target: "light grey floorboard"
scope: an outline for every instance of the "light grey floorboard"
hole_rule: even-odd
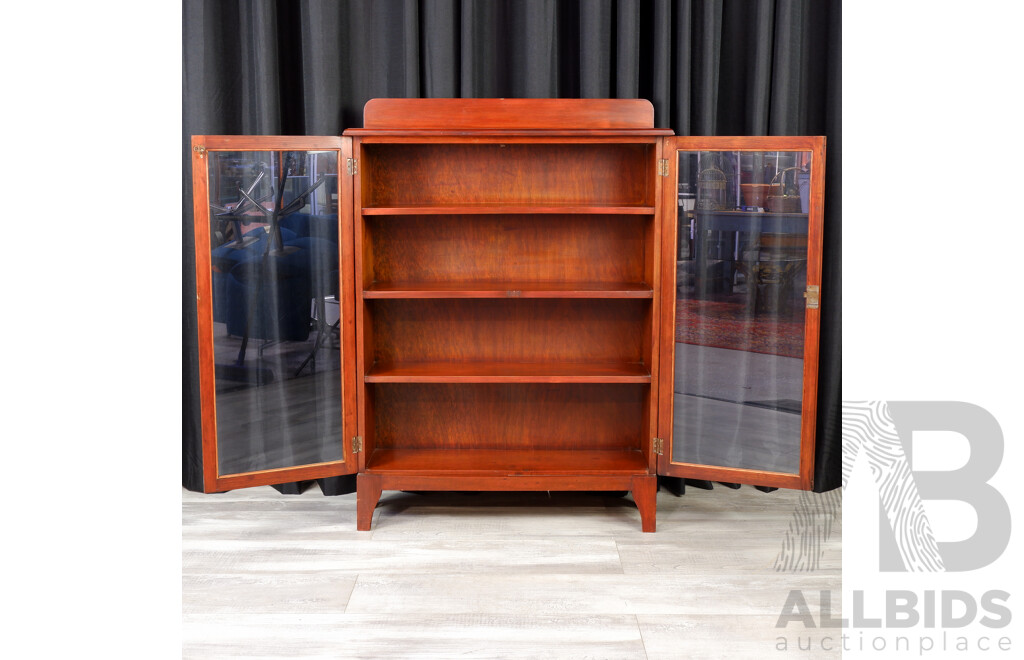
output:
[[[683,618],[663,615],[637,615],[648,658],[652,660],[731,660],[735,658],[807,658],[818,660],[839,658],[841,646],[840,631],[830,629],[776,628],[777,616],[742,615],[734,616],[702,615],[698,614]]]
[[[829,537],[817,540],[815,570],[783,573],[773,568],[801,494],[782,490],[767,494],[751,489],[688,490],[684,497],[658,493],[658,533],[641,534],[639,517],[629,497],[579,493],[455,493],[445,494],[385,493],[370,532],[355,532],[355,496],[323,497],[315,486],[302,495],[284,496],[267,487],[210,495],[183,492],[183,657],[198,658],[778,658],[776,621],[790,589],[802,589],[812,613],[817,611],[820,591],[829,589],[838,603],[841,586],[841,516],[836,512]],[[839,653],[815,650],[794,652],[805,658],[839,658]],[[791,628],[786,633],[794,646],[805,631]]]
[[[208,621],[210,616],[225,618],[245,617],[258,614],[270,614],[276,617],[301,616],[308,612],[343,614],[356,580],[354,576],[341,574],[334,571],[322,571],[298,573],[280,570],[256,574],[232,573],[202,574],[186,573],[183,577],[183,621],[188,622]]]
[[[514,616],[487,614],[439,614],[416,616],[382,613],[378,614],[350,614],[330,623],[318,620],[282,624],[272,620],[254,623],[197,625],[191,630],[192,638],[188,640],[186,657],[205,658],[265,657],[382,658],[578,658],[641,659],[646,657],[635,616]]]
[[[364,613],[400,609],[410,612],[430,613],[436,611],[467,613],[485,611],[510,615],[538,613],[549,615],[575,613],[598,614],[651,614],[655,613],[688,614],[715,613],[724,615],[777,613],[790,589],[803,589],[807,594],[807,603],[814,611],[817,606],[817,591],[822,585],[819,577],[804,575],[758,575],[756,580],[723,581],[720,575],[659,575],[645,581],[634,575],[596,575],[432,574],[419,576],[405,575],[359,576],[349,602],[348,611]]]

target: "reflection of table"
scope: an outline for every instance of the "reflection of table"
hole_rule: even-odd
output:
[[[733,211],[707,211],[697,210],[692,212],[697,223],[697,229],[721,231],[738,231],[756,234],[763,233],[808,234],[808,216],[804,213],[784,213]]]
[[[806,236],[808,232],[808,215],[803,213],[785,213],[697,210],[688,212],[694,222],[695,286],[695,298],[706,298],[709,291],[707,235],[709,231],[738,232],[745,235],[743,242],[753,246],[762,246],[761,234]],[[790,255],[762,260],[758,255],[751,259],[742,259],[738,253],[742,248],[734,247],[731,260],[734,267],[744,273],[747,279],[752,310],[756,305],[758,284],[776,285],[781,300],[802,265],[806,263],[806,249],[797,259]]]

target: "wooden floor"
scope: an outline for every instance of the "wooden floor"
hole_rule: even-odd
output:
[[[355,494],[325,498],[315,485],[302,495],[285,497],[267,486],[210,496],[183,491],[183,658],[457,658],[839,658],[839,650],[822,652],[820,642],[830,631],[774,627],[791,590],[802,589],[811,612],[817,617],[819,592],[828,589],[837,610],[841,588],[841,507],[838,493],[815,495],[782,490],[767,494],[748,487],[705,491],[689,488],[683,497],[658,492],[658,533],[642,535],[638,513],[630,498],[584,493],[384,493],[370,532],[356,532]],[[835,513],[830,530],[818,537],[821,551],[802,559],[814,569],[792,572],[774,569],[799,505],[804,515],[808,509]],[[780,637],[788,639],[789,653],[775,651]],[[814,651],[798,650],[797,644],[807,645],[809,632]]]

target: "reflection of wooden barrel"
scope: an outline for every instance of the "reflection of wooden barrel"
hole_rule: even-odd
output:
[[[745,206],[765,208],[765,201],[769,188],[769,184],[759,183],[741,183],[741,188],[743,199],[743,203]]]

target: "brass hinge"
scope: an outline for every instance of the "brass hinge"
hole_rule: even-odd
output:
[[[206,151],[205,146],[197,145],[193,147],[193,151],[197,153],[198,153],[199,157],[202,158],[204,157]]]
[[[347,158],[347,173],[350,177],[357,173],[357,159],[353,158]]]
[[[653,450],[656,455],[663,455],[664,451],[664,440],[661,438],[653,438]]]
[[[658,162],[658,173],[660,176],[667,177],[669,174],[669,161],[666,159],[660,159]]]
[[[803,295],[806,299],[806,307],[810,309],[818,309],[820,301],[820,287],[816,285],[808,285]]]
[[[363,436],[355,436],[352,441],[352,453],[355,454],[360,453],[363,449]]]

